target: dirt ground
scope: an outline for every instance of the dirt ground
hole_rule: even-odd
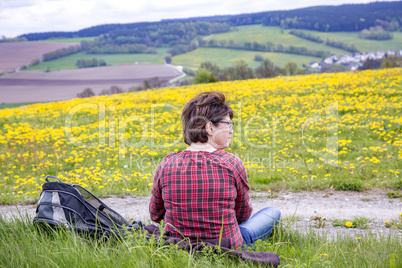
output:
[[[327,234],[339,234],[362,235],[368,232],[375,234],[380,234],[393,233],[401,235],[401,232],[391,228],[385,228],[384,220],[397,220],[402,210],[402,203],[401,199],[391,199],[387,197],[385,191],[377,189],[373,189],[365,192],[342,192],[336,191],[324,192],[320,191],[314,192],[299,192],[295,193],[286,191],[282,191],[278,193],[271,194],[267,192],[250,192],[251,202],[254,208],[253,214],[264,207],[272,206],[279,208],[282,214],[283,223],[299,230],[306,231],[314,231]],[[135,196],[120,198],[111,195],[110,197],[102,199],[105,203],[129,220],[139,219],[146,223],[149,219],[148,206],[150,197],[141,197]],[[35,215],[36,205],[0,205],[0,213],[2,217],[8,219],[24,215],[28,215],[32,219]],[[358,217],[365,217],[371,220],[368,224],[369,229],[357,229],[336,227],[332,227],[331,220],[341,220],[345,219],[351,221]],[[326,227],[318,229],[314,226],[316,222],[310,218],[315,216],[321,216],[326,219]]]
[[[71,43],[31,42],[11,42],[7,43],[0,43],[0,72],[11,72],[15,70],[19,70],[23,65],[29,65],[33,59],[37,59],[42,60],[43,54],[62,48],[66,48],[70,46],[75,46],[80,44],[78,43]]]
[[[108,89],[112,86],[117,86],[126,91],[130,88],[139,85],[143,85],[144,81],[157,77],[159,81],[168,81],[183,74],[170,65],[142,64],[133,64],[131,65],[125,65],[67,70],[49,72],[33,71],[27,71],[11,73],[6,75],[0,76],[0,103],[40,102],[47,101],[56,101],[74,99],[78,93],[82,92],[86,88],[91,88],[97,96],[103,89]]]

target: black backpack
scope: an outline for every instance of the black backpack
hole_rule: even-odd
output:
[[[63,227],[85,233],[97,238],[115,236],[119,238],[125,235],[128,230],[129,232],[143,228],[141,221],[135,221],[131,224],[124,218],[105,204],[94,195],[84,188],[76,184],[63,183],[59,178],[52,176],[47,176],[43,185],[41,194],[37,206],[35,219],[33,220],[34,224],[45,225],[53,227]],[[49,177],[58,181],[49,181]]]

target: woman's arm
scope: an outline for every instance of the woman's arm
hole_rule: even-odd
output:
[[[239,224],[249,219],[252,213],[253,208],[250,202],[249,193],[249,188],[247,175],[246,170],[243,163],[240,161],[238,168],[235,173],[236,179],[237,197],[235,201],[235,207],[236,217]]]
[[[154,181],[152,190],[152,194],[149,206],[149,210],[151,219],[155,222],[159,223],[164,217],[166,211],[164,206],[164,202],[162,198],[162,194],[159,181],[161,170],[161,165],[159,165],[155,173]]]

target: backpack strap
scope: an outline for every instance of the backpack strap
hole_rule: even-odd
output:
[[[55,179],[59,181],[61,183],[63,182],[58,178],[54,176],[48,176],[45,178],[46,182],[49,182],[49,178]]]

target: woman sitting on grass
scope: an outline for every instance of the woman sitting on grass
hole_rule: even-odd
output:
[[[261,210],[251,217],[252,207],[250,203],[248,182],[246,170],[242,161],[234,155],[224,151],[229,145],[230,138],[233,133],[233,111],[225,101],[225,96],[220,92],[211,91],[202,93],[190,100],[183,109],[182,114],[183,135],[185,143],[190,145],[185,151],[173,152],[166,156],[159,165],[155,173],[152,195],[149,207],[151,219],[156,222],[164,221],[166,225],[166,230],[171,236],[179,238],[189,237],[191,241],[198,240],[209,240],[223,238],[228,238],[233,249],[245,245],[250,246],[259,239],[265,239],[278,221],[280,217],[280,210],[270,207]]]

